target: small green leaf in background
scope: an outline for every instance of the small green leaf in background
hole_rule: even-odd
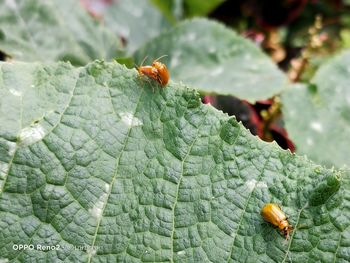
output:
[[[200,0],[184,0],[184,6],[186,14],[190,17],[193,16],[203,16],[208,14],[221,4],[225,2],[227,0],[204,0],[206,1]]]
[[[0,165],[0,261],[12,262],[255,262],[346,262],[350,260],[350,209],[349,172],[325,169],[278,147],[276,143],[266,143],[255,137],[238,122],[208,105],[203,105],[196,91],[172,82],[165,88],[161,88],[155,83],[142,83],[135,69],[129,70],[116,63],[95,62],[77,69],[69,64],[0,63],[0,105],[6,105],[6,110],[1,108]],[[262,220],[260,210],[268,201],[280,204],[295,229],[287,242],[277,229]],[[60,249],[45,251],[38,249],[18,251],[12,248],[17,244],[56,246]]]
[[[115,0],[107,9],[103,15],[106,26],[110,28],[114,33],[123,38],[126,42],[126,48],[130,53],[134,51],[145,42],[156,36],[169,27],[169,24],[165,18],[157,8],[151,4],[149,0]]]
[[[135,62],[133,58],[131,57],[119,57],[114,60],[120,64],[124,65],[128,68],[134,68],[135,66]]]
[[[346,51],[339,55],[331,61],[320,68],[312,80],[313,85],[311,89],[304,85],[299,84],[292,87],[282,95],[283,111],[287,130],[290,137],[296,145],[296,149],[298,153],[305,154],[315,161],[323,163],[330,166],[334,165],[338,167],[345,165],[350,165],[350,63],[350,51]]]
[[[262,99],[266,99],[282,91],[287,82],[286,77],[266,55],[256,46],[251,42],[238,35],[231,30],[218,23],[204,19],[193,19],[179,24],[179,25],[147,43],[135,53],[135,59],[136,63],[140,63],[144,57],[148,56],[148,63],[157,58],[163,55],[168,55],[161,60],[167,65],[170,71],[171,78],[177,81],[181,81],[207,93],[214,93],[228,95],[233,95],[251,102]]]
[[[178,21],[184,16],[183,11],[184,13],[183,6],[183,0],[150,0],[150,2],[156,6],[164,15],[168,20],[169,22],[174,23]]]
[[[103,59],[110,60],[117,56],[121,55],[120,48],[120,41],[113,33],[105,28],[91,17],[80,5],[78,0],[67,0],[63,1],[47,0],[43,1],[33,0],[9,0],[0,2],[0,50],[16,60],[27,61],[69,61],[75,65],[83,65],[95,59]]]

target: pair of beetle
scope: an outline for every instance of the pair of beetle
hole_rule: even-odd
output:
[[[166,86],[169,80],[170,76],[168,71],[166,65],[160,62],[158,60],[165,56],[163,56],[153,61],[153,62],[151,66],[142,66],[142,65],[144,61],[142,62],[140,67],[136,67],[138,71],[141,76],[144,75],[158,82],[162,87]]]
[[[287,239],[289,238],[289,233],[294,229],[289,223],[286,216],[281,209],[277,204],[268,203],[262,208],[261,213],[262,217],[268,222],[277,227],[281,230]],[[137,68],[140,75],[144,75],[158,82],[162,87],[166,86],[168,82],[170,77],[169,73],[165,64],[158,61],[161,57],[155,60],[154,60],[151,66],[142,66],[143,62],[142,62],[141,66]]]

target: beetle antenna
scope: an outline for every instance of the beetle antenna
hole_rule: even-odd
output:
[[[141,63],[140,67],[144,65],[143,64],[148,57],[149,56],[145,56]]]
[[[159,61],[161,58],[169,56],[167,55],[163,55],[159,57],[155,60],[153,61]]]

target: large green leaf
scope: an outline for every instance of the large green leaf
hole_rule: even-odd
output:
[[[97,58],[102,59],[111,59],[119,54],[120,42],[116,36],[95,21],[82,9],[77,0],[64,0],[60,1],[50,0],[41,1],[35,0],[4,0],[0,2],[0,50],[17,60],[28,61],[51,61],[68,60],[77,65],[83,65]]]
[[[349,157],[350,153],[350,78],[350,50],[341,54],[331,61],[320,68],[312,80],[313,85],[308,87],[305,85],[299,85],[293,86],[286,92],[282,95],[283,109],[287,129],[291,138],[295,144],[298,152],[306,154],[316,161],[329,165],[334,165],[341,167],[344,165],[350,165],[350,161]]]
[[[348,173],[328,170],[281,149],[274,143],[262,142],[235,120],[207,105],[203,105],[197,92],[172,82],[164,90],[152,82],[154,93],[147,82],[139,77],[136,70],[129,70],[116,63],[95,62],[83,68],[74,68],[68,64],[46,64],[0,63],[1,138],[0,143],[1,188],[0,209],[0,260],[13,262],[263,262],[345,262],[350,260],[350,197]],[[287,242],[277,229],[263,221],[259,211],[266,202],[275,202],[281,205],[295,228]],[[35,249],[15,250],[18,244],[33,245]],[[42,251],[38,245],[55,246],[58,250]]]
[[[145,45],[135,53],[136,60],[140,63],[144,57],[149,56],[148,64],[154,59],[165,54],[169,56],[162,59],[168,66],[173,79],[193,86],[204,92],[233,95],[251,101],[268,98],[282,90],[287,82],[287,80],[283,73],[279,71],[274,63],[257,47],[251,42],[236,34],[219,23],[203,19],[195,19],[181,23],[173,29],[161,35]]]
[[[104,15],[104,20],[107,26],[113,30],[116,34],[125,39],[126,43],[126,47],[128,51],[133,52],[140,46],[150,39],[160,34],[165,29],[169,27],[169,24],[156,7],[151,4],[149,0],[118,0],[108,7]]]

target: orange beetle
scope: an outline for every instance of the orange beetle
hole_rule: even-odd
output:
[[[152,66],[142,66],[143,62],[142,62],[140,67],[137,68],[140,75],[145,75],[150,78],[158,82],[162,87],[166,86],[169,80],[170,76],[168,71],[166,65],[158,61],[161,58],[165,56],[163,56],[153,61]]]
[[[152,63],[152,67],[156,68],[158,73],[157,76],[157,80],[162,87],[166,86],[168,82],[170,77],[166,65],[156,60]]]
[[[265,221],[266,221],[277,227],[282,231],[286,238],[287,239],[289,239],[289,234],[293,229],[292,225],[290,225],[285,214],[277,204],[269,203],[262,208],[261,213],[261,214]]]

